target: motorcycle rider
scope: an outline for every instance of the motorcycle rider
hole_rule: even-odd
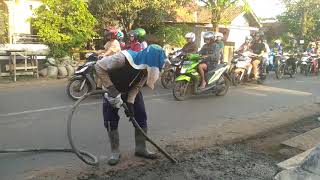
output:
[[[197,53],[198,49],[197,50],[197,46],[195,42],[195,34],[193,32],[189,32],[185,34],[185,38],[187,42],[180,51],[181,51],[186,54],[189,53]]]
[[[158,45],[152,44],[145,49],[139,52],[136,52],[132,50],[128,50],[122,51],[111,56],[105,57],[97,62],[95,66],[97,74],[103,84],[103,88],[108,92],[104,95],[103,110],[103,115],[105,128],[107,129],[111,147],[111,156],[108,162],[111,165],[115,165],[120,161],[119,140],[118,124],[120,118],[118,114],[119,109],[122,105],[123,101],[126,103],[129,111],[125,114],[130,117],[134,117],[143,130],[147,133],[147,117],[144,103],[143,96],[140,90],[145,84],[153,89],[155,83],[159,76],[159,72],[163,66],[165,58],[166,58],[164,50]],[[146,148],[146,140],[141,132],[137,129],[135,129],[135,155],[141,157],[152,159],[158,158],[157,156]]]
[[[141,46],[141,50],[145,49],[146,47],[147,49],[148,44],[145,40],[146,35],[146,31],[142,28],[138,28],[134,30],[136,33],[137,34],[137,38]]]
[[[133,30],[132,30],[128,32],[129,40],[129,41],[126,46],[127,51],[128,50],[132,50],[136,52],[138,52],[142,50],[141,48],[141,44],[138,41],[137,36],[137,32]]]
[[[224,61],[224,49],[223,34],[221,32],[217,32],[216,35],[216,40],[219,46],[220,50],[220,63],[223,63]]]
[[[247,52],[251,52],[251,46],[252,38],[251,36],[247,36],[245,37],[245,41],[236,51],[236,53],[241,54]],[[252,69],[251,58],[249,57],[245,57],[245,61],[239,62],[236,63],[240,66],[244,65],[243,66],[247,69],[247,74],[250,75]],[[236,73],[240,73],[238,72],[243,70],[240,68],[236,68],[235,71]]]
[[[251,51],[251,46],[252,38],[250,35],[245,37],[245,41],[236,51],[236,53],[243,53],[249,51]]]
[[[119,41],[117,39],[118,30],[114,27],[107,27],[105,30],[105,35],[107,40],[108,40],[104,46],[105,49],[104,50],[100,50],[96,53],[100,56],[109,56],[121,51],[121,47]]]
[[[121,50],[124,50],[126,46],[125,42],[123,41],[124,37],[124,33],[120,31],[117,33],[117,40],[118,40],[120,44]]]
[[[201,83],[199,88],[202,89],[204,89],[207,83],[205,77],[205,72],[209,70],[214,68],[219,63],[221,50],[218,43],[215,40],[215,33],[213,32],[205,32],[203,36],[205,44],[203,46],[199,52],[199,54],[201,54],[204,60],[199,64],[198,69],[199,72],[201,77]]]
[[[317,46],[315,42],[310,42],[307,49],[306,50],[307,53],[311,54],[315,54],[316,52],[316,48]]]
[[[264,33],[262,32],[258,32],[258,33],[253,34],[254,38],[251,48],[253,53],[256,54],[256,57],[254,57],[251,63],[252,63],[253,69],[254,78],[255,80],[259,79],[259,66],[262,61],[263,56],[266,52],[267,51],[264,43],[263,42]]]

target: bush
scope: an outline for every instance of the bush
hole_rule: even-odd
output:
[[[88,40],[91,40],[94,35],[95,35],[94,28],[96,21],[92,14],[88,11],[87,4],[82,0],[70,0],[66,1],[62,0],[42,0],[43,4],[39,8],[35,9],[34,13],[35,17],[33,21],[33,25],[37,30],[40,37],[43,43],[48,45],[50,49],[50,56],[58,60],[59,59],[68,55],[70,56],[72,52],[70,51],[73,49],[83,47]]]
[[[190,31],[190,29],[188,26],[184,25],[167,25],[159,27],[156,31],[155,34],[160,41],[161,42],[164,44],[168,44],[175,47],[182,47],[185,43],[186,45],[186,41],[184,37],[186,33]]]

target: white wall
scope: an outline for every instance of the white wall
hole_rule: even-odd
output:
[[[240,15],[232,21],[229,27],[230,32],[227,40],[229,42],[234,42],[235,44],[235,49],[237,49],[244,43],[245,39],[246,36],[250,35],[250,29],[248,20],[244,17],[244,13]]]
[[[32,9],[34,9],[40,6],[41,5],[41,1],[31,0],[21,0],[17,1],[5,1],[8,7],[9,21],[9,36],[11,40],[12,34],[17,33],[30,34],[31,26],[30,27],[30,22],[28,22],[28,17],[29,19],[32,15]]]

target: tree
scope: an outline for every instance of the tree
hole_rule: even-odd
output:
[[[8,17],[6,3],[5,5],[4,1],[0,1],[0,44],[3,44],[8,42]]]
[[[89,8],[91,12],[98,20],[101,23],[99,28],[103,29],[102,28],[107,25],[119,24],[122,27],[127,31],[131,30],[133,27],[142,26],[154,27],[161,23],[165,19],[169,17],[174,14],[175,8],[182,5],[186,0],[89,0]]]
[[[223,11],[224,11],[228,8],[235,5],[241,1],[239,0],[198,0],[203,3],[204,3],[206,7],[210,10],[211,14],[211,21],[214,31],[217,31],[218,29],[219,24],[221,24],[223,20],[221,14],[222,16]],[[244,4],[244,10],[246,11],[250,10],[248,3],[246,0],[243,0]]]
[[[285,25],[286,27],[286,32],[288,33],[292,33],[295,37],[299,37],[301,39],[310,40],[314,40],[315,38],[319,38],[320,32],[320,28],[319,30],[320,24],[320,14],[318,10],[320,7],[320,1],[318,0],[283,0],[283,2],[286,6],[286,10],[282,15],[278,17],[279,21]]]
[[[82,0],[42,0],[43,4],[39,8],[35,9],[34,13],[35,17],[33,22],[33,26],[38,30],[38,34],[41,40],[50,47],[51,55],[55,58],[60,58],[70,54],[72,49],[81,47],[89,40],[95,35],[94,28],[96,21],[92,14],[88,11],[87,4]]]

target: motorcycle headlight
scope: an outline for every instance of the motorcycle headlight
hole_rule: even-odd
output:
[[[87,65],[86,67],[84,67],[74,73],[77,73],[75,74],[82,73],[89,68],[88,67]]]
[[[93,53],[91,51],[90,53],[86,53],[85,56],[86,59],[90,57]]]
[[[187,68],[181,68],[180,73],[183,74],[187,72]]]

